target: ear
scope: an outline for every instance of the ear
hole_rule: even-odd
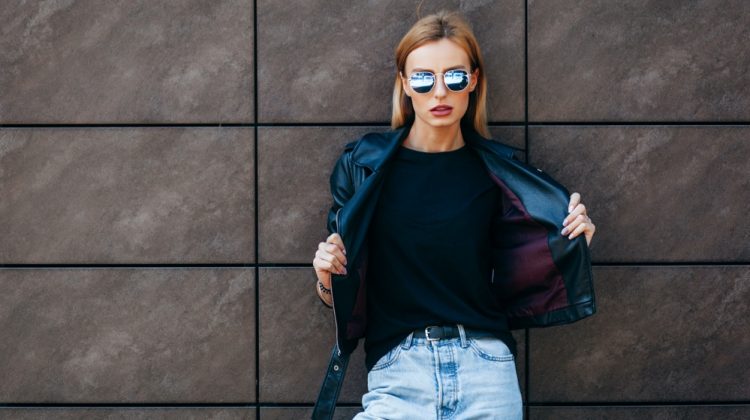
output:
[[[473,92],[475,88],[478,83],[478,77],[480,76],[478,67],[472,73],[472,75],[469,90]]]

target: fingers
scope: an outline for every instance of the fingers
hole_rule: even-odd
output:
[[[568,207],[568,211],[569,213],[580,203],[581,199],[581,194],[577,192],[573,192],[570,197],[570,201]]]
[[[572,239],[582,233],[586,233],[587,242],[590,242],[590,238],[592,237],[595,230],[595,226],[591,220],[587,215],[583,214],[578,214],[563,230],[562,228],[561,234],[566,235],[569,233],[568,238]]]
[[[583,203],[579,203],[565,218],[563,221],[563,226],[568,226],[568,224],[575,220],[579,215],[583,215],[585,219],[587,217],[586,212],[586,208]]]
[[[340,274],[346,274],[346,269],[347,259],[340,246],[334,243],[320,242],[313,263],[315,265],[319,268]]]
[[[577,217],[581,215],[579,215],[570,220],[570,216],[566,218],[563,222],[564,227],[561,231],[562,236],[563,235],[567,235],[573,231],[579,224],[583,222],[583,221],[582,217]]]
[[[572,239],[577,236],[584,231],[587,227],[587,223],[585,222],[580,222],[573,230],[567,238]]]
[[[338,234],[332,234],[327,240],[327,242],[323,242],[319,243],[319,250],[321,249],[336,256],[343,265],[347,264],[346,252],[343,242]]]
[[[593,231],[593,224],[587,214],[586,215],[587,210],[585,206],[581,201],[581,195],[577,192],[572,193],[568,209],[569,213],[565,218],[562,223],[565,227],[561,230],[561,234],[566,235],[571,239],[577,236],[582,232],[588,232],[587,238]]]
[[[339,246],[342,250],[343,254],[346,254],[345,246],[344,245],[343,240],[339,234],[338,233],[334,233],[330,235],[329,236],[326,240],[327,243],[333,243]]]
[[[313,261],[313,266],[318,274],[318,278],[322,282],[324,287],[331,288],[331,277],[325,274],[321,280],[320,270],[343,275],[347,274],[346,268],[347,260],[345,253],[345,249],[343,241],[341,237],[338,233],[333,233],[326,238],[326,242],[320,242]]]
[[[339,274],[346,274],[346,269],[336,257],[324,251],[318,250],[313,261],[313,264],[316,269],[330,271],[328,272]]]

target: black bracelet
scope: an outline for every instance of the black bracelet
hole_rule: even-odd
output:
[[[318,286],[320,290],[324,293],[329,294],[331,294],[331,291],[328,287],[327,289],[319,279],[318,281]]]
[[[330,289],[326,288],[319,279],[317,282],[318,286],[318,287],[322,292],[332,296],[331,293]],[[333,308],[333,305],[328,303],[322,296],[320,293],[318,296],[321,301],[325,306],[329,308]]]

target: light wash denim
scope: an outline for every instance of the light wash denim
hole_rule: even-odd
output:
[[[488,419],[523,420],[523,403],[513,355],[507,345],[501,340],[493,336],[467,338],[463,325],[458,324],[460,337],[430,341],[425,338],[414,338],[412,332],[400,343],[379,359],[368,374],[368,392],[361,397],[364,411],[356,414],[353,420],[393,419]]]

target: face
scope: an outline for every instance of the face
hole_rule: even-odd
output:
[[[468,54],[457,44],[447,38],[429,42],[413,50],[407,57],[405,65],[405,70],[401,79],[405,93],[410,97],[415,113],[415,119],[435,127],[444,127],[459,123],[468,108],[469,100],[469,95],[476,87],[479,69],[470,74],[470,83],[464,90],[457,92],[449,90],[445,85],[443,73],[451,69],[461,69],[471,72],[470,60]],[[436,74],[435,84],[429,93],[417,93],[409,84],[409,75],[417,71],[426,71]],[[449,111],[440,112],[434,108],[440,106],[450,107]]]

